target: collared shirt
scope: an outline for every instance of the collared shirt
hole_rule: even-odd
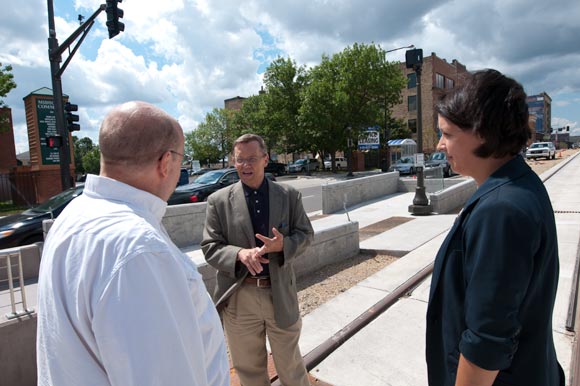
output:
[[[71,202],[54,223],[44,245],[38,287],[37,365],[39,385],[185,385],[229,385],[229,368],[222,329],[219,318],[195,265],[171,241],[161,223],[167,204],[154,195],[108,178],[89,175],[83,194]]]
[[[242,183],[250,217],[252,222],[254,233],[263,235],[267,237],[269,236],[269,210],[268,183],[266,178],[264,178],[262,183],[258,189],[253,189]],[[257,276],[269,276],[269,264],[262,264],[263,271]],[[264,243],[259,239],[255,237],[256,246],[261,247]],[[265,255],[263,256],[266,258],[269,256]]]

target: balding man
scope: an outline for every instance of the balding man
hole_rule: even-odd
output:
[[[38,289],[37,367],[39,385],[75,386],[80,385],[210,385],[229,386],[229,369],[223,334],[217,313],[194,264],[173,244],[161,223],[169,197],[177,184],[184,150],[183,132],[177,121],[158,108],[144,102],[130,102],[114,108],[104,120],[99,135],[101,158],[101,176],[89,175],[82,195],[71,202],[54,223],[44,244]]]

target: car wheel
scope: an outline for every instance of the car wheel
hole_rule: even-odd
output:
[[[450,167],[448,167],[444,169],[444,177],[446,178],[450,177]]]
[[[305,168],[301,168],[300,170],[303,174],[305,172]]]
[[[552,156],[553,161],[556,157],[556,153],[555,152]]]
[[[412,166],[410,169],[410,174],[413,175],[415,174],[415,170]]]

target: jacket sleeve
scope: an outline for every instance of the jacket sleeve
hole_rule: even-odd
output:
[[[207,263],[222,273],[236,279],[245,274],[245,267],[241,264],[236,264],[237,260],[237,255],[241,247],[228,244],[228,240],[227,217],[225,211],[219,211],[220,203],[216,198],[216,195],[210,195],[207,202],[206,218],[201,245]]]

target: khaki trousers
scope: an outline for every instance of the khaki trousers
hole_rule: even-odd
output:
[[[242,284],[230,298],[222,313],[225,331],[233,365],[243,386],[270,386],[267,368],[266,336],[268,337],[276,370],[283,386],[310,386],[307,374],[298,345],[302,322],[300,318],[294,325],[284,329],[278,327],[275,321],[272,297],[270,288],[260,288],[247,284]]]

